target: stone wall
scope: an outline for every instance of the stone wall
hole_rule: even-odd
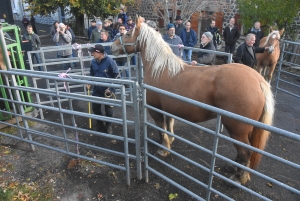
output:
[[[237,5],[236,4],[236,0],[215,0],[219,2],[217,2],[218,7],[215,6],[217,5],[211,5],[209,0],[208,1],[208,6],[205,7],[205,10],[201,9],[202,10],[198,10],[198,12],[204,11],[209,12],[224,12],[223,28],[228,25],[230,18],[235,16],[238,11]],[[136,14],[143,16],[146,20],[150,20],[154,21],[158,24],[159,19],[153,12],[154,9],[152,4],[148,1],[144,0],[139,7],[127,7],[127,12],[128,16],[136,17]]]

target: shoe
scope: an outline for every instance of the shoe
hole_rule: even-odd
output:
[[[102,121],[97,121],[96,130],[100,132],[102,132],[105,127],[104,122]]]
[[[112,126],[111,125],[107,125],[106,128],[108,134],[112,134],[113,132]]]

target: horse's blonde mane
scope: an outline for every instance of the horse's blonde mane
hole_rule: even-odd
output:
[[[176,56],[172,51],[172,50],[169,45],[165,42],[159,33],[144,23],[141,23],[140,32],[140,40],[141,44],[146,45],[145,51],[144,54],[146,61],[150,62],[150,64],[149,64],[152,68],[152,77],[155,78],[159,77],[163,71],[167,68],[169,77],[170,76],[174,76],[180,72],[184,69],[184,65],[183,61]]]
[[[263,45],[264,48],[265,44],[266,46],[269,41],[270,37],[274,34],[276,34],[276,38],[279,40],[280,39],[280,35],[279,31],[275,30],[273,31],[268,35],[264,44]]]

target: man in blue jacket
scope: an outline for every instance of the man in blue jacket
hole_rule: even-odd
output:
[[[183,29],[180,35],[180,37],[182,41],[184,46],[189,47],[194,47],[197,43],[197,39],[196,32],[192,29],[191,28],[191,22],[189,21],[187,21],[185,25],[186,27],[187,28]],[[183,49],[183,58],[181,58],[185,61],[191,62],[192,52],[192,50]],[[186,58],[187,56],[187,60]]]
[[[91,63],[90,70],[90,76],[100,77],[105,78],[115,79],[119,77],[119,71],[115,62],[115,61],[106,54],[103,46],[99,44],[94,47],[89,48],[89,50],[92,54],[94,58]],[[102,97],[106,97],[115,92],[115,89],[101,86],[94,86],[92,95],[95,96]],[[102,115],[101,106],[101,104],[95,103],[93,103],[92,106],[94,114],[101,115]],[[113,110],[112,106],[106,105],[105,106],[105,112],[107,117],[113,117]],[[111,122],[106,122],[106,131],[109,135],[113,133],[112,126]],[[97,130],[101,132],[104,127],[104,122],[98,119],[97,124]],[[90,85],[87,85],[88,90],[90,87]]]

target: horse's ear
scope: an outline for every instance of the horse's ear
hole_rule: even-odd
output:
[[[281,37],[284,32],[285,31],[284,28],[279,31],[279,33]]]
[[[140,28],[141,24],[143,21],[142,17],[140,16],[136,16],[136,27],[139,28]]]

